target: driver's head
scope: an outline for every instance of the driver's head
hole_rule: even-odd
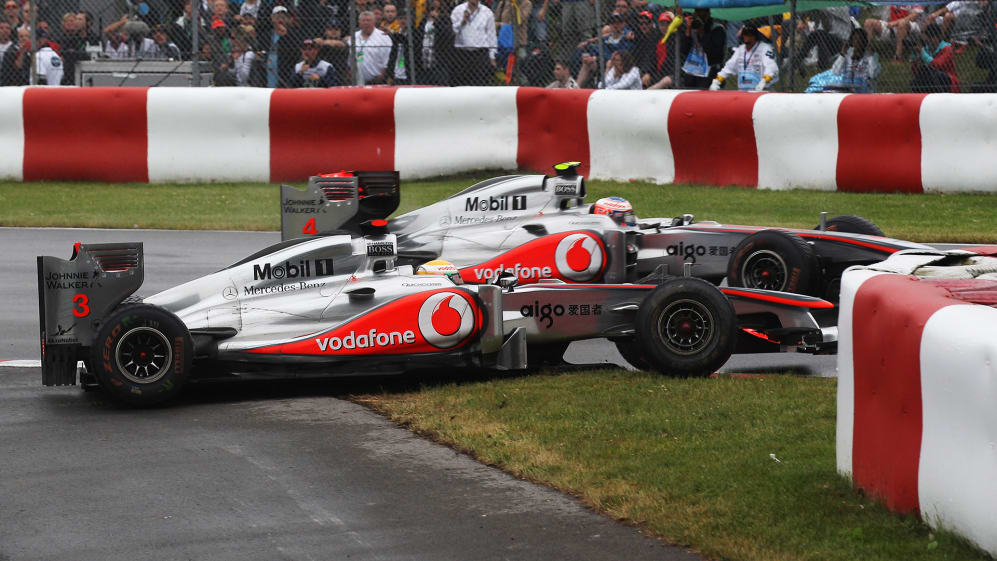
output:
[[[453,264],[445,260],[433,260],[417,266],[414,273],[417,275],[432,275],[445,276],[452,280],[455,284],[462,284],[462,282],[459,271]]]
[[[600,199],[593,205],[592,212],[595,214],[600,214],[607,215],[620,225],[631,226],[636,225],[636,218],[631,204],[625,198],[613,196]]]

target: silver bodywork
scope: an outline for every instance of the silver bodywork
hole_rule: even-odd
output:
[[[536,282],[538,275],[522,275],[521,271],[533,272],[535,267],[550,267],[550,276],[569,282],[612,282],[633,281],[663,265],[670,274],[680,275],[686,265],[692,265],[692,275],[718,282],[726,276],[728,264],[736,246],[749,235],[771,228],[739,225],[726,225],[707,221],[695,222],[690,214],[672,218],[641,218],[635,227],[621,226],[608,217],[591,213],[591,205],[585,204],[585,182],[581,176],[512,175],[493,178],[477,184],[449,198],[391,219],[388,227],[398,238],[399,255],[403,262],[413,264],[439,258],[451,262],[461,270],[466,281],[481,282],[503,269],[516,272],[521,283]],[[923,245],[889,238],[828,231],[778,228],[797,234],[813,246],[829,276],[835,278],[849,265],[876,262],[897,251],[905,249],[927,249]],[[540,238],[573,232],[590,232],[609,243],[613,235],[628,249],[625,254],[608,253],[605,274],[579,280],[563,273],[549,248],[538,248],[531,253],[521,249],[531,244],[541,246]],[[295,199],[309,200],[321,197],[321,191],[310,185],[304,192],[285,186],[282,191],[282,208],[290,208]],[[343,220],[329,213],[319,229],[340,227]],[[294,228],[285,228],[283,234],[287,238],[307,235]],[[289,223],[294,218],[284,212],[284,220]],[[523,261],[525,254],[533,259],[528,263]],[[516,256],[504,256],[517,249]]]
[[[395,372],[417,367],[472,366],[500,369],[523,369],[528,365],[528,348],[562,344],[574,340],[605,337],[613,339],[634,337],[637,310],[658,284],[615,284],[567,283],[553,278],[518,287],[508,276],[497,284],[465,284],[456,277],[414,274],[412,266],[397,265],[397,235],[380,232],[365,236],[344,232],[281,242],[217,272],[145,298],[143,302],[166,310],[178,316],[193,339],[196,361],[218,365],[218,372],[275,372],[280,374],[312,372],[324,375]],[[98,326],[119,302],[142,285],[141,244],[79,245],[73,259],[39,258],[40,315],[43,355],[43,381],[50,386],[75,383],[76,358],[85,360]],[[833,333],[822,336],[810,310],[830,304],[814,298],[745,289],[726,294],[739,315],[763,312],[779,321],[768,326],[810,335],[768,350],[815,350],[834,341]],[[92,329],[71,340],[51,328],[78,309],[79,296],[102,304],[84,319]],[[117,272],[103,270],[97,252],[117,254],[126,250],[139,257]],[[44,283],[50,278],[79,278],[79,270],[102,279],[121,274],[123,281],[67,286]]]

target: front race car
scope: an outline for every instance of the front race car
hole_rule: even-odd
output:
[[[551,277],[520,287],[516,275],[502,271],[491,283],[465,283],[464,272],[441,266],[442,275],[418,274],[411,266],[398,264],[398,241],[381,220],[362,224],[365,234],[343,231],[281,242],[211,274],[142,299],[130,297],[143,283],[142,244],[77,244],[70,259],[38,257],[43,384],[74,385],[78,376],[85,387],[100,388],[116,400],[136,406],[158,403],[174,398],[189,380],[234,375],[292,377],[397,373],[423,368],[469,367],[499,370],[520,370],[559,361],[569,342],[603,337],[614,341],[632,364],[677,376],[705,376],[717,370],[734,351],[777,350],[822,351],[834,347],[834,333],[820,329],[812,312],[832,306],[816,298],[754,290],[725,292],[700,279],[668,276],[661,270],[637,284],[567,282]]]

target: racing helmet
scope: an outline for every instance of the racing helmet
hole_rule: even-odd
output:
[[[462,284],[462,280],[458,269],[451,262],[444,260],[433,260],[417,266],[414,273],[417,275],[428,275],[445,276],[449,278],[457,284]]]
[[[592,213],[606,215],[622,226],[632,226],[636,225],[636,217],[633,211],[632,205],[625,198],[615,196],[600,199],[592,206]]]

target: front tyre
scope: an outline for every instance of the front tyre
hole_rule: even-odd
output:
[[[91,349],[90,363],[94,366],[93,373],[101,387],[112,399],[128,406],[149,406],[164,402],[176,396],[181,390],[191,372],[193,351],[192,339],[184,323],[175,315],[159,307],[143,304],[134,304],[119,308],[107,318],[98,331]]]
[[[737,318],[732,305],[724,294],[708,282],[698,278],[678,278],[666,282],[657,288],[642,302],[636,317],[636,341],[641,350],[641,357],[662,374],[678,377],[705,377],[713,373],[727,361],[733,352],[737,338]]]
[[[800,237],[792,233],[780,230],[763,230],[747,237],[736,247],[728,265],[727,277],[729,286],[789,292],[814,296],[819,287],[819,264],[814,249]]]

